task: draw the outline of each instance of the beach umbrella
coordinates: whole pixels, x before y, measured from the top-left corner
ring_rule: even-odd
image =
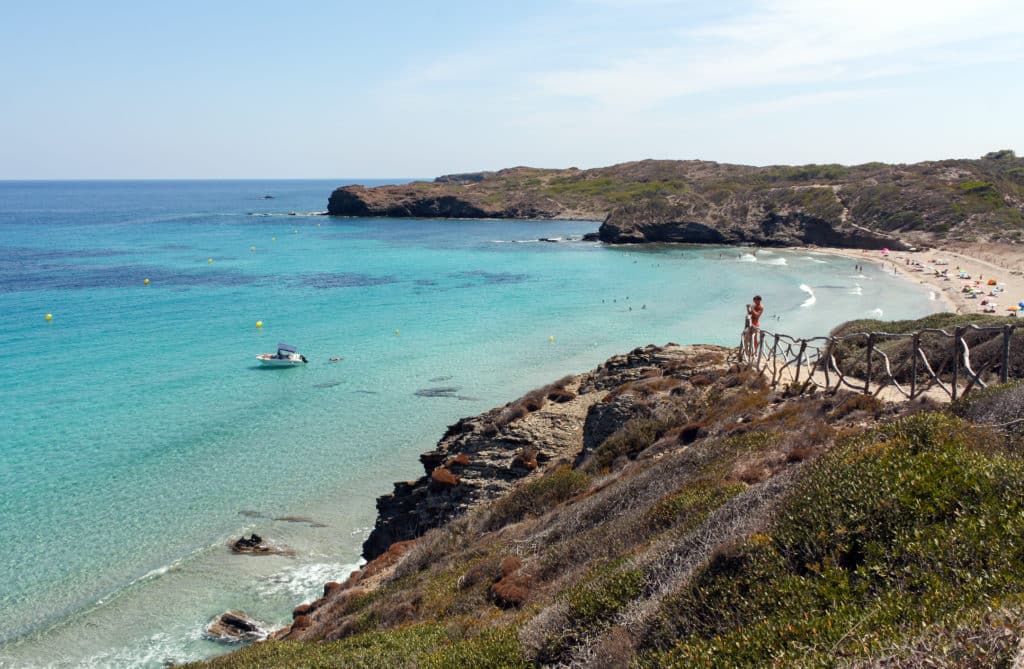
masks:
[[[993,286],[997,285],[997,283],[995,279],[990,279],[987,281],[987,285]]]
[[[888,248],[884,248],[881,250],[881,254],[886,255],[890,252]]]
[[[1014,312],[1018,311],[1021,307],[1017,306],[1011,306],[1006,309],[1009,311]]]
[[[1020,307],[1024,308],[1024,301],[1018,303]]]

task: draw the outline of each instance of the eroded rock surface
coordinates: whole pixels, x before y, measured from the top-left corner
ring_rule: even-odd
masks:
[[[564,379],[560,386],[540,389],[506,405],[474,417],[465,418],[450,426],[434,450],[421,454],[425,475],[414,481],[395,482],[393,492],[377,499],[378,519],[363,547],[363,557],[369,561],[383,554],[395,542],[416,538],[432,528],[442,526],[475,505],[495,499],[524,477],[538,475],[554,463],[571,462],[582,457],[641,410],[635,401],[608,399],[609,391],[630,382],[670,373],[678,375],[680,384],[697,369],[702,373],[725,366],[726,349],[714,346],[681,346],[670,344],[664,347],[648,346],[611,358],[592,372]]]

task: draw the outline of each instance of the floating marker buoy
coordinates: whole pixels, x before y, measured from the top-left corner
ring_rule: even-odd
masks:
[[[298,234],[299,231],[296,229],[294,229],[293,232],[293,234]]]
[[[255,246],[251,246],[250,250],[251,252],[255,252],[256,251],[256,247]]]
[[[212,258],[208,258],[208,264],[212,263],[213,261],[213,259]]]
[[[149,278],[145,278],[144,281],[144,285],[148,285],[150,284],[150,280]]]
[[[262,328],[263,324],[262,320],[258,320],[255,325],[257,329]]]
[[[396,336],[399,335],[399,329],[395,329],[394,332],[394,333]]]
[[[48,321],[52,321],[52,315],[51,313],[47,313],[45,316],[45,320]]]
[[[552,334],[550,337],[549,335],[549,343],[553,343],[555,338],[554,337]]]
[[[276,241],[276,237],[272,237],[272,241]]]

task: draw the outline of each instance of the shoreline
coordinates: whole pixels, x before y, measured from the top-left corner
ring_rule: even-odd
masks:
[[[881,266],[892,274],[928,287],[934,291],[936,298],[944,303],[950,312],[961,314],[982,314],[981,299],[968,298],[961,288],[964,284],[974,285],[977,280],[984,285],[991,277],[1005,284],[1003,293],[993,298],[999,305],[995,315],[1008,315],[1007,308],[1024,300],[1024,277],[1012,270],[958,251],[934,249],[927,251],[894,251],[883,257],[876,251],[830,247],[794,247],[810,251],[873,263]],[[950,262],[942,267],[949,269],[951,274],[955,274],[958,268],[971,276],[970,280],[962,280],[954,277],[944,278],[913,264],[930,265],[937,259],[945,259]],[[1024,262],[1024,252],[1003,251],[1003,256],[1011,262]]]

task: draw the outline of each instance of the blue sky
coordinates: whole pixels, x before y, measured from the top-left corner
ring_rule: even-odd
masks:
[[[842,0],[768,0],[698,3],[664,0],[569,0],[562,2],[245,2],[0,2],[0,178],[324,178],[422,176],[516,165],[590,167],[644,158],[703,159],[750,164],[900,162],[979,155],[1001,147],[1024,151],[1024,3],[1017,0]]]

